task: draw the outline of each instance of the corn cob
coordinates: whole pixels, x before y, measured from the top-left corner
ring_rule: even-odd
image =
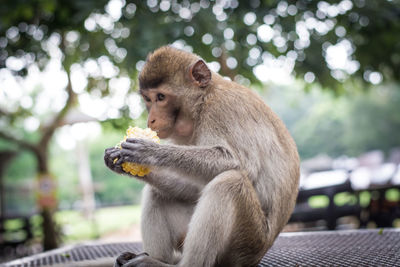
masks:
[[[145,139],[153,141],[160,144],[160,140],[156,132],[151,130],[150,128],[142,129],[138,127],[129,127],[126,132],[126,136],[124,138],[116,147],[120,148],[121,150],[121,143],[125,141],[128,138],[136,138]],[[130,162],[125,162],[121,164],[122,168],[124,171],[133,175],[142,177],[146,175],[151,171],[149,167]],[[118,159],[115,159],[114,162],[115,163]]]

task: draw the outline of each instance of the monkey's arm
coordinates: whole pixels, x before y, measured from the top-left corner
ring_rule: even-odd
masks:
[[[233,156],[229,149],[222,146],[183,146],[163,144],[159,144],[149,141],[141,139],[128,138],[126,142],[122,143],[121,158],[122,161],[134,162],[140,164],[164,167],[172,168],[194,176],[209,180],[226,170],[237,169],[239,168],[239,163]]]
[[[183,178],[177,174],[166,171],[162,171],[152,170],[149,174],[142,178],[140,178],[160,191],[160,193],[166,197],[186,201],[197,201],[200,195],[201,189],[203,186],[195,184],[189,180]]]
[[[167,170],[159,169],[155,168],[147,175],[143,177],[134,176],[130,174],[123,171],[121,165],[123,161],[121,160],[114,162],[115,158],[122,158],[120,149],[112,147],[105,150],[104,159],[106,166],[115,172],[121,174],[136,178],[140,180],[144,181],[149,184],[158,189],[162,195],[180,200],[191,201],[196,201],[200,194],[201,186],[194,183],[186,179],[183,179],[180,175]]]

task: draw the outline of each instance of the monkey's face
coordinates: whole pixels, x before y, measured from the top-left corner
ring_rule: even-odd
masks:
[[[147,123],[148,127],[157,132],[158,136],[163,139],[169,137],[174,131],[176,121],[179,111],[176,101],[176,96],[170,91],[161,87],[141,91],[141,94],[145,102],[148,113],[148,119]]]
[[[199,97],[198,91],[204,92],[204,90],[209,84],[211,80],[211,72],[204,61],[200,59],[188,67],[187,80],[192,82],[190,86],[186,87],[182,82],[182,72],[181,68],[176,73],[172,72],[169,76],[163,72],[170,67],[160,68],[160,58],[153,55],[147,62],[139,76],[140,92],[145,102],[148,113],[148,127],[157,132],[159,137],[164,139],[169,137],[176,140],[178,139],[183,140],[192,137],[194,126],[193,118],[194,114],[188,112],[190,105],[194,106]],[[173,80],[177,83],[180,90],[176,89],[176,84],[170,84],[165,80]],[[165,61],[169,63],[175,61],[173,59]],[[197,90],[194,95],[192,89]]]

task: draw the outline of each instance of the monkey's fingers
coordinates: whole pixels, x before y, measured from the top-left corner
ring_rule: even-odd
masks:
[[[121,148],[126,149],[135,150],[139,148],[141,146],[137,143],[132,143],[124,142],[121,144]]]
[[[111,154],[110,153],[106,153],[104,157],[105,165],[110,169],[115,172],[120,173],[124,173],[121,166],[122,162],[122,156],[118,153],[120,152],[115,152]],[[118,149],[117,149],[118,151],[120,150]]]
[[[121,157],[123,158],[124,162],[128,162],[139,163],[139,164],[142,162],[138,162],[144,159],[140,156],[141,155],[140,152],[134,150],[126,149],[121,149]]]
[[[106,149],[105,150],[105,154],[110,154],[114,152],[120,148],[111,147]]]
[[[110,165],[110,158],[108,153],[105,153],[104,156],[104,163],[107,164],[105,165],[109,167]]]
[[[116,165],[120,165],[124,162],[124,158],[120,157],[121,158],[117,158],[114,160],[114,164]]]
[[[114,160],[115,158],[119,158],[121,155],[119,148],[118,151],[116,151],[110,154],[109,157],[110,158]]]
[[[139,143],[143,141],[143,139],[135,138],[127,138],[125,141],[125,142],[130,143]]]
[[[109,158],[110,162],[111,160],[114,165],[116,162],[121,156],[119,151],[121,150],[119,149],[115,150],[117,151],[109,151],[111,152],[107,154],[108,160]]]
[[[117,148],[118,149],[112,148],[108,148],[107,150],[106,148],[104,155],[104,159],[109,158],[110,158],[110,156],[120,150]]]

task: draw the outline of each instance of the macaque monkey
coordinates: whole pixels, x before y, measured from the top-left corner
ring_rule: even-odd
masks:
[[[160,138],[167,139],[170,143],[160,144],[145,140],[129,138],[118,148],[106,149],[104,158],[107,166],[116,173],[125,174],[120,166],[125,161],[151,166],[152,172],[144,177],[136,177],[146,183],[143,194],[142,233],[144,253],[139,255],[126,252],[117,258],[114,266],[170,266],[193,267],[220,266],[233,267],[257,265],[287,222],[294,207],[298,191],[299,169],[299,157],[295,143],[283,123],[271,110],[256,93],[211,71],[202,59],[196,55],[167,46],[160,48],[148,56],[146,63],[139,76],[140,91],[148,111],[148,127],[157,132]]]

